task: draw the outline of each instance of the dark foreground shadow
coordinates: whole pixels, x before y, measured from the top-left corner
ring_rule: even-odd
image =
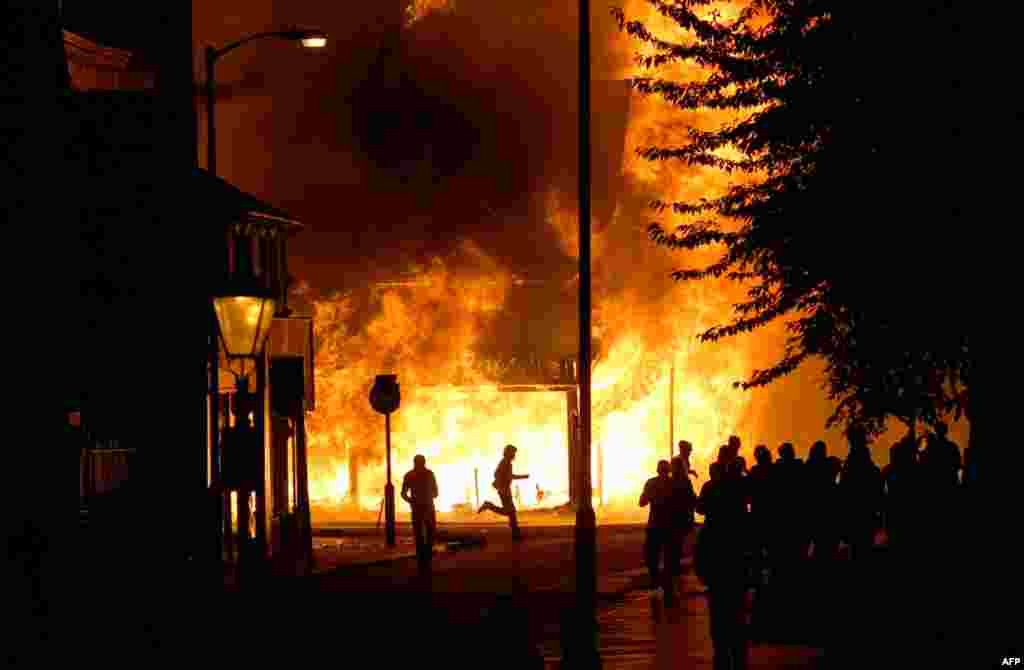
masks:
[[[170,565],[141,564],[136,570],[92,560],[77,573],[78,584],[59,612],[20,624],[26,643],[6,649],[7,668],[62,666],[70,649],[106,668],[185,667],[199,663],[212,667],[266,667],[280,662],[291,667],[435,667],[477,669],[482,667],[544,668],[530,625],[530,607],[509,596],[490,594],[443,594],[424,589],[391,592],[323,593],[313,579],[277,579],[232,592],[220,590],[196,573],[180,572],[175,576]],[[30,633],[45,641],[28,645]]]

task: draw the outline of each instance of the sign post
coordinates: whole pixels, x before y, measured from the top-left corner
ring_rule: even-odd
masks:
[[[387,481],[385,487],[385,505],[386,542],[389,547],[396,546],[395,496],[392,480],[391,461],[390,414],[400,407],[400,390],[396,375],[378,375],[370,392],[370,404],[376,411],[385,415],[386,443]]]

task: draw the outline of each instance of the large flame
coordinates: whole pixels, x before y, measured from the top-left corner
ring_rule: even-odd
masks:
[[[392,417],[392,455],[396,485],[416,454],[423,454],[439,479],[441,511],[472,510],[481,501],[495,498],[490,482],[505,443],[520,447],[515,470],[532,475],[517,491],[523,508],[550,508],[568,502],[567,396],[565,391],[504,391],[497,387],[487,367],[469,357],[489,320],[502,318],[501,302],[513,279],[507,275],[498,280],[454,274],[440,262],[414,286],[389,289],[380,297],[379,312],[354,332],[343,326],[354,318],[356,296],[340,296],[316,303],[318,409],[310,420],[311,499],[326,510],[347,502],[349,510],[375,511],[379,507],[385,479],[383,418],[370,408],[367,394],[375,373],[397,370],[403,390],[402,406]],[[606,345],[593,374],[593,478],[597,503],[609,510],[633,511],[637,494],[659,460],[670,455],[669,392],[674,364],[675,439],[688,439],[697,446],[692,465],[702,474],[725,437],[740,430],[749,398],[730,386],[744,371],[748,360],[741,350],[720,351],[695,345],[693,336],[726,307],[692,291],[693,309],[662,312],[668,305],[651,304],[641,291],[629,289],[596,297],[595,317]]]
[[[353,293],[317,301],[314,309],[318,347],[316,373],[318,407],[310,422],[310,495],[322,513],[345,504],[348,512],[377,513],[386,479],[383,418],[369,407],[368,392],[375,374],[398,372],[403,394],[402,405],[392,418],[393,479],[398,486],[414,455],[422,453],[439,481],[441,512],[470,510],[485,499],[497,499],[490,483],[505,443],[519,446],[515,470],[532,476],[519,484],[518,496],[523,509],[555,507],[569,500],[566,391],[511,392],[499,390],[490,371],[470,357],[515,288],[516,277],[477,251],[476,269],[455,271],[440,261],[416,278],[416,286],[395,286],[380,295],[376,312],[368,318],[365,299]],[[718,448],[732,434],[747,436],[754,430],[749,395],[731,387],[748,372],[764,344],[765,335],[732,342],[728,348],[698,345],[695,337],[707,327],[727,320],[740,288],[723,284],[677,284],[668,276],[679,264],[700,265],[719,251],[697,251],[682,259],[652,246],[644,233],[651,219],[647,206],[651,199],[690,200],[722,193],[731,177],[713,170],[642,160],[633,152],[638,146],[679,143],[687,125],[719,124],[730,117],[725,112],[681,112],[656,99],[632,95],[619,203],[611,223],[593,235],[594,324],[603,348],[593,374],[592,419],[593,482],[599,517],[642,515],[635,502],[645,480],[653,475],[657,461],[671,455],[670,431],[694,444],[692,464],[702,482]],[[547,222],[567,256],[575,257],[578,240],[574,197],[553,191],[547,194]],[[688,37],[642,0],[624,3],[627,16],[641,19],[667,39],[684,40]],[[413,3],[410,22],[436,9],[453,9],[453,3],[435,0]],[[705,77],[697,65],[673,66],[661,74],[677,79]],[[620,34],[612,50],[635,52],[638,44]],[[642,73],[633,66],[613,75],[622,79]],[[674,407],[674,430],[670,429],[669,407]]]

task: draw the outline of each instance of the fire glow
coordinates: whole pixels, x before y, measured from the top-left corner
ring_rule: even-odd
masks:
[[[479,501],[493,498],[492,475],[505,443],[519,446],[515,470],[532,476],[520,484],[518,495],[523,509],[552,508],[569,502],[566,391],[505,391],[488,378],[484,365],[467,367],[477,373],[461,385],[422,383],[468,362],[457,346],[435,349],[443,341],[461,342],[463,352],[477,344],[471,326],[501,316],[470,290],[452,290],[453,278],[438,266],[428,278],[431,285],[449,290],[413,289],[397,290],[381,299],[380,313],[359,332],[328,334],[335,322],[321,319],[346,315],[345,297],[319,302],[317,388],[320,406],[310,423],[311,499],[324,514],[332,510],[371,513],[379,509],[385,478],[383,419],[368,407],[367,394],[374,375],[397,350],[401,361],[396,368],[403,391],[403,404],[392,420],[392,452],[396,486],[415,454],[423,454],[439,480],[441,512],[474,511]],[[742,374],[744,359],[733,349],[724,356],[710,348],[698,348],[692,337],[706,322],[666,320],[662,339],[654,336],[659,324],[630,324],[645,313],[615,303],[630,300],[629,295],[603,298],[599,314],[619,314],[624,323],[604,325],[614,339],[595,365],[593,379],[593,478],[596,506],[610,514],[633,511],[638,490],[670,450],[668,414],[672,351],[675,351],[675,437],[688,439],[696,446],[692,466],[703,474],[723,439],[739,427],[749,399],[730,384]],[[386,333],[406,333],[406,338],[391,339]]]
[[[471,359],[488,325],[499,319],[518,278],[476,250],[477,270],[455,272],[440,261],[417,278],[417,287],[398,287],[381,293],[369,318],[354,293],[316,301],[314,319],[317,341],[316,390],[319,405],[309,422],[310,494],[317,515],[378,514],[385,484],[384,419],[369,408],[368,393],[375,374],[397,373],[403,396],[401,408],[392,417],[392,459],[396,489],[416,454],[424,454],[439,483],[441,513],[473,512],[480,501],[497,499],[490,482],[505,443],[519,447],[514,469],[531,477],[519,482],[518,496],[523,510],[555,508],[569,501],[567,399],[564,391],[502,391],[484,362]],[[713,169],[650,162],[635,156],[634,149],[651,144],[674,144],[684,137],[686,124],[721,123],[729,114],[712,110],[683,114],[659,100],[631,95],[623,169],[623,190],[613,220],[593,238],[593,291],[595,336],[602,342],[592,381],[592,480],[599,519],[646,515],[635,503],[644,482],[671,450],[669,407],[674,406],[674,440],[686,439],[695,445],[691,463],[701,484],[719,447],[732,434],[747,436],[757,429],[750,417],[750,395],[731,386],[747,374],[769,336],[759,334],[721,346],[697,344],[697,335],[714,324],[728,321],[736,287],[673,283],[668,274],[680,265],[697,266],[711,260],[718,250],[690,252],[684,259],[653,247],[644,233],[652,218],[646,206],[652,199],[690,200],[723,192],[730,177]],[[572,194],[546,193],[547,225],[568,257],[576,256],[576,214]],[[685,39],[646,2],[624,2],[627,15],[644,20],[671,39]],[[452,2],[414,2],[413,20],[431,11],[457,11]],[[663,73],[680,80],[706,76],[694,65]],[[620,48],[634,53],[637,45],[621,34]],[[615,74],[622,78],[644,74],[634,68]]]

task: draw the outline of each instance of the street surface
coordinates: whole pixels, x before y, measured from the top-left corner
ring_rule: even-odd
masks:
[[[573,543],[572,527],[525,528],[526,542],[513,544],[506,528],[488,527],[486,549],[446,552],[436,556],[429,586],[433,599],[444,601],[449,624],[455,630],[486,621],[496,607],[501,607],[501,595],[508,596],[507,609],[519,613],[521,634],[529,638],[529,644],[543,659],[545,667],[558,668],[561,660],[561,617],[572,603]],[[605,669],[681,667],[710,668],[711,654],[706,603],[702,587],[693,575],[684,576],[680,603],[669,608],[647,588],[649,582],[640,562],[644,528],[636,526],[599,527],[598,567],[600,608],[598,614],[600,650]],[[416,576],[412,560],[403,565],[378,565],[317,576],[317,589],[323,593],[376,593],[392,587],[410,593],[424,593],[428,587]],[[752,667],[819,667],[822,650],[794,645],[757,646],[752,655]],[[453,535],[467,529],[446,527]]]
[[[485,527],[487,540],[481,548],[460,548],[461,528],[445,528],[441,540],[451,543],[436,554],[430,579],[420,577],[401,528],[397,550],[389,552],[365,530],[334,529],[316,537],[320,570],[314,576],[255,579],[225,591],[222,580],[209,573],[188,572],[162,555],[163,537],[132,534],[112,553],[77,556],[78,582],[60,616],[71,636],[66,641],[54,630],[27,667],[43,667],[71,649],[112,667],[183,667],[192,666],[263,667],[281,662],[291,667],[430,667],[479,669],[560,667],[562,632],[573,618],[573,528],[525,528],[525,542],[514,543],[506,526]],[[887,601],[898,585],[877,571],[858,579],[837,572],[826,577],[809,576],[804,591],[779,591],[755,612],[759,642],[752,647],[751,667],[824,668],[827,646],[829,667],[896,667],[893,644],[906,647],[904,662],[919,656],[933,629],[923,625],[910,639],[914,621],[922,621],[922,604],[905,598]],[[598,528],[599,645],[604,669],[707,668],[711,663],[706,598],[693,575],[683,576],[680,603],[668,608],[649,589],[641,564],[642,526],[619,526]],[[956,605],[930,598],[931,621],[945,620],[945,649],[964,649],[949,618]],[[323,565],[324,552],[353,552],[373,561],[336,560],[334,568]],[[328,540],[361,539],[346,549],[327,549]]]

